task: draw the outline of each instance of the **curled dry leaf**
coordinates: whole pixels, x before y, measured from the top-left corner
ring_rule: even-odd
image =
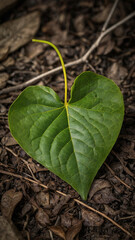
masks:
[[[12,217],[14,210],[16,206],[21,200],[23,195],[22,192],[15,192],[15,190],[13,189],[11,189],[9,190],[3,194],[1,201],[1,209],[2,215],[6,217],[6,218],[10,220]]]
[[[75,223],[77,224],[75,224],[71,227],[69,229],[66,233],[66,240],[73,240],[75,237],[80,231],[82,227],[82,222],[83,221],[79,220]]]
[[[60,226],[52,226],[48,228],[55,234],[65,240],[66,240],[65,233],[62,227]]]
[[[37,213],[36,214],[36,219],[41,226],[45,226],[49,224],[50,224],[50,220],[48,214],[41,208],[39,208]]]
[[[0,48],[1,46],[4,50],[5,49],[9,48],[9,53],[13,52],[19,48],[20,47],[24,45],[28,42],[30,41],[37,31],[39,27],[40,23],[40,13],[36,11],[20,18],[13,20],[11,20],[0,25]]]
[[[89,199],[91,199],[94,195],[94,194],[102,189],[106,188],[110,188],[111,187],[111,183],[110,185],[109,181],[102,179],[96,179],[93,183],[89,193]]]
[[[87,227],[92,226],[100,226],[102,225],[104,221],[103,218],[102,218],[97,214],[91,211],[88,211],[84,209],[81,210],[82,214],[82,218],[84,222],[83,221],[84,226],[89,226]]]

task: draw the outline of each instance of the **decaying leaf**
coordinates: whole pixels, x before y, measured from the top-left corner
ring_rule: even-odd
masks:
[[[83,209],[81,210],[82,214],[83,224],[86,226],[100,226],[102,225],[104,221],[102,217],[101,217],[97,214],[91,211],[90,211]]]
[[[50,224],[50,220],[48,214],[41,208],[39,208],[37,213],[36,214],[36,219],[40,225],[45,226],[48,224]]]
[[[97,23],[100,23],[105,22],[106,18],[107,18],[109,13],[112,6],[111,2],[110,5],[109,3],[106,7],[102,8],[104,9],[102,10],[93,17],[92,20]]]
[[[79,233],[82,227],[82,222],[83,221],[79,220],[75,223],[77,224],[75,224],[69,228],[67,232],[66,233],[66,240],[74,240],[75,236]]]
[[[111,187],[111,183],[110,185],[109,181],[102,179],[96,179],[93,183],[89,193],[89,199],[91,199],[94,195],[94,194],[102,189],[106,188],[110,188]]]
[[[21,200],[23,195],[22,192],[15,192],[15,190],[13,189],[11,189],[7,191],[3,194],[1,201],[1,209],[2,215],[6,217],[7,219],[11,219],[12,217],[12,215],[16,206]]]
[[[60,226],[52,226],[48,228],[55,234],[65,240],[66,240],[65,233],[62,227]]]
[[[4,216],[0,216],[0,239],[3,240],[23,240],[22,236],[21,235],[16,228],[12,221],[7,221],[7,220]]]
[[[43,206],[45,209],[47,207],[48,208],[50,203],[49,194],[48,192],[44,192],[43,191],[39,192],[36,196],[36,199],[39,205]]]
[[[0,48],[7,49],[9,49],[9,53],[13,52],[19,48],[20,47],[24,45],[28,42],[30,41],[37,31],[39,27],[40,23],[40,13],[38,12],[34,12],[27,15],[14,20],[11,20],[0,25]]]
[[[118,85],[127,77],[128,73],[127,69],[118,63],[116,62],[112,64],[107,70],[107,76],[110,78],[114,79]]]

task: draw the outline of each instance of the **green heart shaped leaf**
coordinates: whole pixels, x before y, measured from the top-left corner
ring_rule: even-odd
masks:
[[[13,136],[19,144],[29,155],[69,184],[80,194],[83,199],[86,199],[92,182],[95,176],[115,143],[121,128],[124,114],[124,107],[122,95],[117,85],[111,80],[105,77],[96,74],[92,72],[82,72],[75,80],[71,90],[71,97],[68,104],[64,104],[57,95],[51,88],[43,86],[32,86],[27,88],[22,92],[11,106],[9,112],[9,124],[10,130]]]
[[[103,163],[113,146],[117,138],[121,128],[124,112],[123,99],[119,89],[113,81],[104,77],[91,72],[85,72],[76,78],[71,91],[71,98],[66,108],[56,93],[50,88],[42,86],[34,86],[26,88],[19,96],[9,109],[9,125],[12,134],[21,147],[33,158],[46,167],[58,176],[67,182],[80,194],[83,199],[86,199],[91,184],[97,172]]]

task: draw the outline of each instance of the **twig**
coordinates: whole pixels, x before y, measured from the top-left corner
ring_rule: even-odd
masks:
[[[108,23],[109,23],[112,16],[119,1],[120,0],[115,0],[115,1],[112,8],[111,9],[111,10],[102,28],[101,32],[104,32],[106,29],[108,25]]]
[[[114,171],[110,168],[106,162],[104,162],[104,164],[109,170],[116,179],[129,189],[132,190],[132,188],[123,181],[117,176],[116,176]]]
[[[34,175],[27,161],[24,159],[20,157],[18,157],[18,155],[11,149],[7,147],[4,148],[11,153],[12,153],[13,157],[14,156],[18,159],[19,159],[24,162],[27,167],[29,170],[33,178],[33,179],[37,180]]]
[[[120,225],[113,220],[109,217],[103,213],[93,208],[88,205],[77,199],[73,199],[74,201],[90,210],[98,214],[108,220],[112,223],[119,228],[128,235],[131,236],[132,236],[130,232],[129,232]],[[24,177],[18,174],[11,173],[3,170],[0,170],[0,173],[4,174],[18,178],[22,180],[24,180],[37,184],[42,187],[49,190],[49,188],[45,185],[41,183],[39,182],[41,181],[31,179],[26,177]],[[61,195],[66,197],[68,195],[66,194],[56,190],[56,194],[57,193]]]
[[[87,60],[90,54],[96,49],[103,38],[108,34],[118,27],[126,22],[130,19],[134,17],[135,17],[135,11],[133,12],[123,19],[106,30],[100,34],[96,41],[93,44],[90,48],[85,54],[85,55],[78,59],[74,61],[70,62],[66,64],[65,65],[66,68],[77,65],[82,63],[87,62]],[[16,86],[6,88],[0,91],[0,94],[9,93],[9,92],[21,89],[33,84],[36,84],[41,78],[46,77],[55,73],[59,72],[62,68],[61,66],[44,73],[43,73],[36,77],[29,80],[24,83],[20,84]]]

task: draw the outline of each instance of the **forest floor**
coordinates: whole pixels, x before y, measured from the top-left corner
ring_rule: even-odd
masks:
[[[68,184],[39,164],[25,153],[12,137],[9,130],[8,121],[8,111],[11,104],[22,91],[19,87],[14,90],[10,89],[6,92],[1,91],[0,98],[0,198],[1,205],[0,228],[0,239],[5,240],[16,239],[37,240],[57,239],[76,240],[131,240],[135,238],[135,159],[135,80],[135,19],[134,17],[105,36],[99,45],[90,55],[87,62],[67,68],[68,84],[68,97],[75,78],[83,71],[89,70],[113,79],[120,88],[123,94],[125,106],[125,115],[123,125],[119,136],[115,145],[103,165],[100,169],[91,187],[85,207],[73,200],[77,199],[83,202],[77,192]],[[63,57],[65,63],[78,59],[85,54],[98,37],[110,11],[114,2],[109,0],[90,1],[86,0],[50,1],[39,0],[19,1],[15,0],[16,4],[11,8],[3,7],[4,10],[0,9],[1,20],[0,21],[0,89],[2,90],[11,87],[17,86],[31,79],[60,65],[59,59],[53,49],[43,44],[35,43],[30,42],[33,37],[50,41],[58,47]],[[64,83],[62,71],[40,79],[36,84],[48,86],[52,88],[57,92],[61,99],[64,99]],[[113,25],[130,14],[135,6],[134,1],[122,1],[120,0],[110,21],[109,26]],[[114,220],[119,226],[108,220],[99,214],[89,210],[88,205]],[[121,226],[127,233],[118,227]],[[64,196],[58,192],[68,195]]]

